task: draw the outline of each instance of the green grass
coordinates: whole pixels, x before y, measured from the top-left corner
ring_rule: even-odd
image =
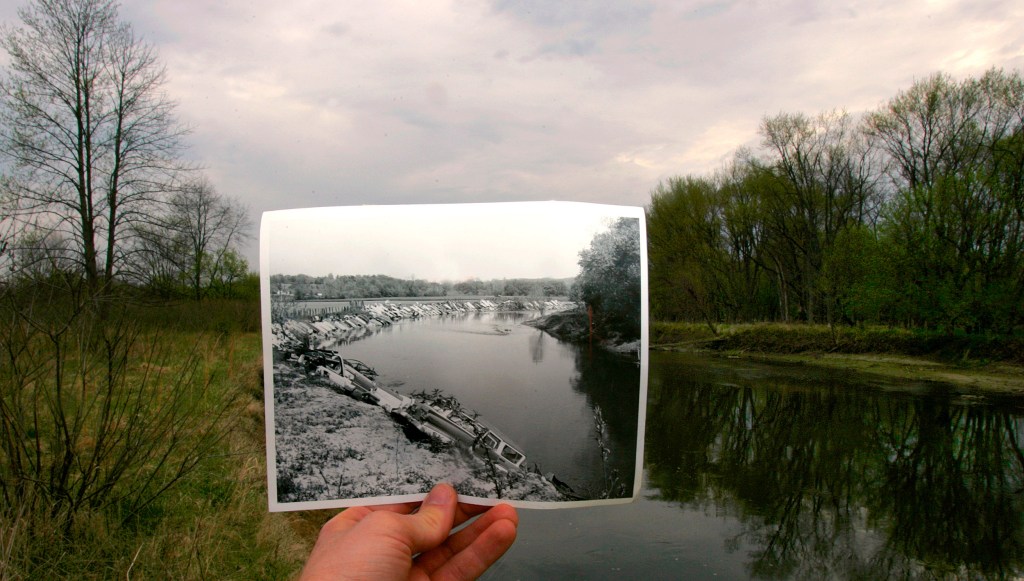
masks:
[[[192,395],[202,401],[195,414],[212,413],[218,401],[230,402],[228,413],[216,422],[223,436],[204,456],[197,467],[137,514],[126,517],[116,504],[81,508],[70,522],[65,514],[53,514],[40,502],[26,508],[0,499],[0,579],[280,579],[293,577],[302,566],[323,515],[270,514],[267,510],[263,415],[261,341],[258,332],[258,309],[251,303],[224,302],[128,308],[141,326],[139,347],[154,347],[162,354],[158,361],[148,360],[133,350],[125,372],[129,382],[138,381],[147,367],[160,366],[163,378],[169,378],[193,356],[201,390]],[[79,445],[87,449],[92,440],[84,437]],[[193,417],[197,424],[211,418]]]

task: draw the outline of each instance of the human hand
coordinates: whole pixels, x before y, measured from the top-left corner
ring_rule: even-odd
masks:
[[[409,503],[369,507],[355,507],[344,510],[324,525],[301,576],[299,581],[372,580],[474,580],[507,551],[515,539],[518,516],[515,509],[507,504],[489,507],[458,503],[456,491],[448,484],[437,484],[422,503]],[[451,529],[478,515],[477,519],[458,532],[450,535]]]

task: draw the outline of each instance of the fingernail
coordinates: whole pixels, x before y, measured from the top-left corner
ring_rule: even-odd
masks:
[[[447,505],[452,501],[454,492],[450,486],[440,485],[436,485],[430,492],[424,501],[424,504],[431,505]]]

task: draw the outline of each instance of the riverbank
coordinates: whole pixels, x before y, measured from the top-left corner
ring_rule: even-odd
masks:
[[[472,301],[441,300],[408,302],[393,302],[389,299],[349,301],[342,309],[315,309],[319,314],[308,314],[309,309],[297,308],[290,302],[272,304],[272,342],[275,347],[287,349],[312,346],[324,346],[341,341],[354,341],[369,336],[386,327],[407,319],[467,315],[473,313],[496,312],[555,312],[575,308],[575,303],[557,299],[531,299],[523,297],[503,299],[480,299]]]
[[[274,400],[278,502],[293,502],[424,493],[436,482],[449,481],[461,495],[491,498],[544,501],[563,500],[554,486],[539,475],[526,470],[498,471],[482,459],[455,446],[412,440],[383,408],[346,395],[329,382],[307,373],[299,364],[281,361],[274,364],[275,379]]]
[[[523,324],[542,330],[560,340],[572,343],[586,343],[592,340],[588,318],[586,313],[579,310],[573,309],[553,313],[522,322]],[[639,341],[622,342],[616,337],[611,338],[597,338],[596,342],[603,348],[614,352],[626,354],[637,354],[641,345]]]
[[[950,336],[890,328],[830,328],[821,326],[767,323],[718,326],[716,335],[704,324],[654,322],[651,331],[651,349],[708,352],[731,358],[747,358],[771,362],[808,365],[875,374],[891,378],[943,382],[976,389],[1024,394],[1024,347],[1019,340],[969,336]]]

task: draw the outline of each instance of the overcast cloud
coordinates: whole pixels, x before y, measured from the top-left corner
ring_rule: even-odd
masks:
[[[762,116],[783,111],[812,113],[840,107],[854,113],[874,108],[918,79],[940,70],[961,78],[994,67],[1024,69],[1024,2],[1016,1],[730,1],[716,2],[537,0],[523,1],[341,2],[322,0],[124,0],[122,13],[158,50],[168,70],[167,92],[179,103],[179,118],[192,128],[190,156],[202,164],[219,191],[246,201],[256,223],[264,210],[331,205],[472,202],[558,199],[644,206],[657,182],[673,175],[714,172],[740,145],[757,145],[756,129]],[[14,7],[0,7],[0,18],[14,22]],[[256,243],[245,253],[255,267]]]

